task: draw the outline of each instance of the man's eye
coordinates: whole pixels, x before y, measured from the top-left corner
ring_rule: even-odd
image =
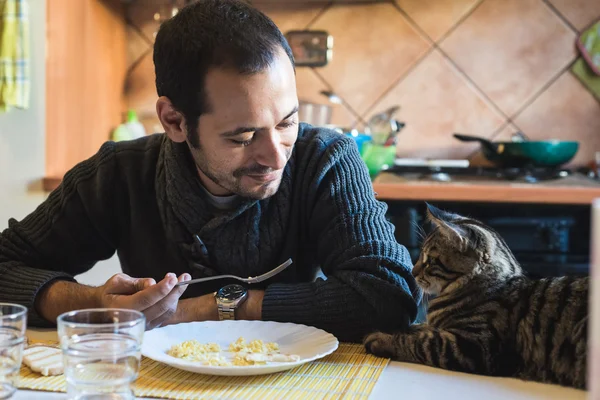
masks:
[[[251,144],[252,143],[252,139],[243,141],[234,140],[230,140],[235,144],[243,146],[247,146]]]
[[[279,125],[279,127],[282,128],[288,128],[293,126],[296,125],[296,121],[292,119],[288,119],[290,120],[282,121]]]

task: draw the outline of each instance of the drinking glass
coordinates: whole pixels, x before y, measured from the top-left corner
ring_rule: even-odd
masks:
[[[78,310],[62,314],[57,318],[58,334],[62,350],[65,375],[67,383],[67,394],[70,399],[98,399],[102,398],[119,399],[134,399],[132,384],[138,376],[141,357],[141,346],[146,322],[143,313],[134,310],[102,308]]]
[[[0,303],[0,399],[8,399],[14,394],[21,365],[27,318],[27,308],[21,305],[6,303]]]

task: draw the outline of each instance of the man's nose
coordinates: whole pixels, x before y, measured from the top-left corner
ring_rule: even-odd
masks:
[[[286,148],[282,145],[280,135],[276,132],[271,131],[266,135],[263,136],[256,149],[255,159],[257,163],[275,170],[280,170],[285,167],[287,160]]]

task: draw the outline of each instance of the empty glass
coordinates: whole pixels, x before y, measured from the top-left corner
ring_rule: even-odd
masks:
[[[116,309],[85,309],[62,314],[57,318],[58,334],[62,349],[68,397],[72,399],[96,399],[100,398],[121,399],[133,399],[132,384],[138,376],[141,356],[141,346],[146,322],[143,313],[134,310]]]
[[[21,365],[26,327],[27,315],[27,309],[23,306],[15,304],[5,303],[0,303],[0,399],[5,399],[9,398],[14,394]]]

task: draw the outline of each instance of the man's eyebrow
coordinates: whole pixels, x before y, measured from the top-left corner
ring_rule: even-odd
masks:
[[[300,106],[296,105],[293,110],[282,119],[282,121],[287,119],[297,112],[298,112],[299,108],[299,107]]]
[[[261,128],[253,127],[239,127],[233,130],[224,132],[219,135],[226,138],[233,137],[239,135],[243,133],[256,131],[260,129]],[[299,108],[297,104],[293,110],[286,115],[282,120],[282,121],[287,119],[297,112],[298,112]]]

